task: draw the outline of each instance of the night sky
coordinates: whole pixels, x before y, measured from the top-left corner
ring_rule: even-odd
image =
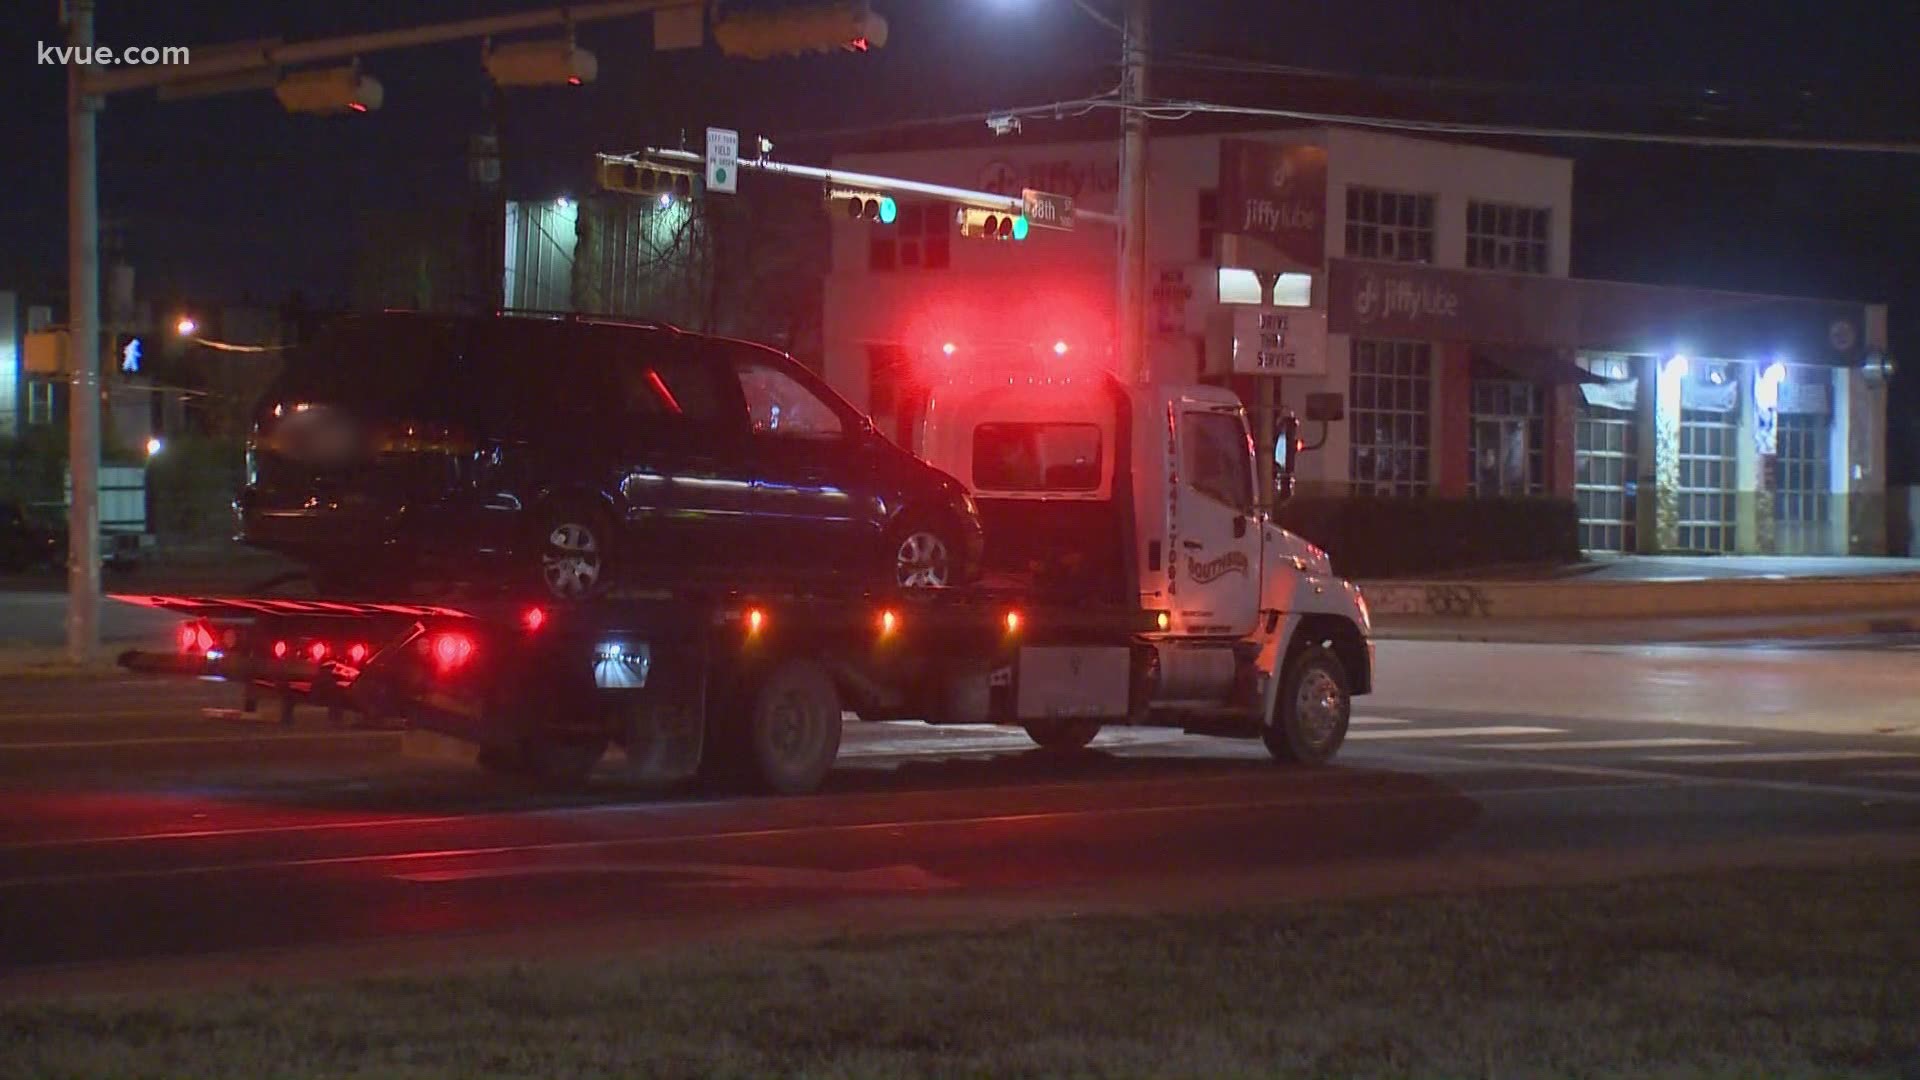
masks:
[[[1913,77],[1920,5],[1831,2],[1612,4],[1494,0],[1292,0],[1280,3],[1157,0],[1155,92],[1359,112],[1386,109],[1457,119],[1672,131],[1920,140],[1920,80]],[[486,84],[475,43],[369,56],[363,65],[386,85],[386,107],[366,117],[287,117],[268,92],[163,104],[144,94],[114,98],[101,121],[102,215],[140,273],[141,293],[275,301],[297,286],[321,303],[346,295],[355,225],[367,210],[404,210],[464,193],[467,138],[485,121]],[[1063,0],[874,0],[893,28],[884,51],[757,63],[722,59],[714,50],[651,53],[645,21],[584,27],[579,38],[600,57],[601,80],[583,89],[522,91],[510,98],[503,142],[509,191],[530,197],[582,191],[590,153],[696,139],[708,123],[771,134],[793,160],[819,159],[833,144],[796,138],[802,133],[1041,102],[1109,88],[1118,41]],[[1920,157],[1532,143],[1523,145],[1576,158],[1575,274],[1886,302],[1895,315],[1893,351],[1908,369],[1895,400],[1910,414],[1920,382]],[[63,70],[35,65],[35,41],[59,41],[55,0],[14,0],[0,42],[0,91],[10,107],[0,168],[0,285],[55,303],[65,291]],[[99,0],[98,37],[106,45],[196,45],[267,36],[293,40],[537,7],[535,0],[196,0],[192,3]],[[1350,73],[1356,81],[1219,73],[1172,60],[1179,49]],[[1893,451],[1905,474],[1920,479],[1920,441],[1897,429]],[[979,139],[985,127],[972,123],[921,137]],[[1029,139],[1060,130],[1035,121]]]

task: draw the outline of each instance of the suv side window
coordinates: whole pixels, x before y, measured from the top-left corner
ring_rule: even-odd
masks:
[[[614,426],[625,429],[669,429],[682,434],[691,426],[714,432],[730,427],[737,430],[739,405],[724,382],[724,371],[716,372],[711,364],[702,363],[699,354],[671,336],[638,329],[607,326],[581,327],[590,344],[585,354],[592,374],[584,385],[584,393],[599,395],[598,409]]]
[[[846,431],[846,423],[834,408],[797,379],[771,362],[755,359],[739,359],[735,365],[752,429],[757,434],[820,439],[841,437]]]
[[[1185,416],[1186,432],[1184,460],[1188,483],[1199,492],[1235,510],[1246,512],[1253,508],[1251,462],[1248,437],[1239,417],[1230,413],[1190,413]]]
[[[628,399],[634,411],[664,418],[670,416],[705,427],[717,429],[726,426],[730,408],[738,408],[724,393],[724,388],[712,369],[680,349],[652,356],[629,358],[622,368]]]

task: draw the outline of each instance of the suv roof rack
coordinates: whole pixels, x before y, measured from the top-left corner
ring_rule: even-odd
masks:
[[[547,318],[573,322],[618,325],[676,333],[686,333],[681,327],[664,321],[614,314],[559,310],[501,307],[494,311],[496,316]]]

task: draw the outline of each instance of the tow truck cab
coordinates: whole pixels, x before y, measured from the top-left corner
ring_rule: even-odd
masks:
[[[1151,721],[1243,735],[1255,723],[1281,756],[1314,758],[1344,737],[1349,696],[1371,691],[1373,661],[1369,615],[1358,587],[1334,575],[1326,552],[1273,523],[1257,488],[1256,451],[1240,399],[1227,389],[1201,385],[1129,385],[1103,371],[1065,371],[1016,362],[957,369],[934,384],[915,434],[915,452],[967,485],[986,523],[988,572],[1028,575],[1030,587],[1043,594],[1129,601],[1163,614],[1160,632],[1148,636]],[[1290,494],[1299,445],[1297,421],[1288,420],[1274,450],[1276,500]],[[1291,713],[1315,713],[1292,725]]]

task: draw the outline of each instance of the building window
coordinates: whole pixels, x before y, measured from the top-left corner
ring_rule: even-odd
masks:
[[[1544,493],[1544,422],[1543,395],[1539,387],[1523,380],[1473,379],[1471,392],[1470,463],[1470,492],[1477,496],[1514,496]]]
[[[1678,498],[1678,547],[1684,551],[1722,553],[1734,550],[1736,505],[1734,493],[1738,412],[1683,409],[1680,430]]]
[[[951,238],[953,230],[953,210],[945,202],[930,202],[900,205],[898,220],[893,226],[873,226],[869,244],[869,269],[875,272],[918,269],[945,269],[950,266]]]
[[[30,425],[49,424],[54,421],[55,382],[43,379],[30,379],[27,384],[28,392],[26,422]]]
[[[1829,427],[1825,414],[1782,413],[1777,416],[1776,488],[1773,499],[1777,551],[1782,554],[1815,554],[1827,550],[1827,529],[1830,501],[1828,451]]]
[[[1435,196],[1428,194],[1401,193],[1349,185],[1346,194],[1346,221],[1345,254],[1350,257],[1425,263],[1434,262],[1434,224]]]
[[[1587,551],[1631,552],[1637,549],[1636,514],[1636,432],[1631,414],[1582,404],[1576,424],[1575,468],[1575,496],[1578,507],[1580,548]]]
[[[1217,240],[1219,232],[1219,200],[1217,191],[1209,189],[1198,192],[1197,219],[1197,257],[1203,262],[1213,262],[1217,260]]]
[[[1471,268],[1542,274],[1549,272],[1548,260],[1549,210],[1479,201],[1468,203],[1467,266]]]
[[[1431,407],[1431,346],[1424,342],[1357,341],[1353,341],[1350,380],[1350,476],[1355,494],[1394,496],[1421,496],[1430,489]]]

